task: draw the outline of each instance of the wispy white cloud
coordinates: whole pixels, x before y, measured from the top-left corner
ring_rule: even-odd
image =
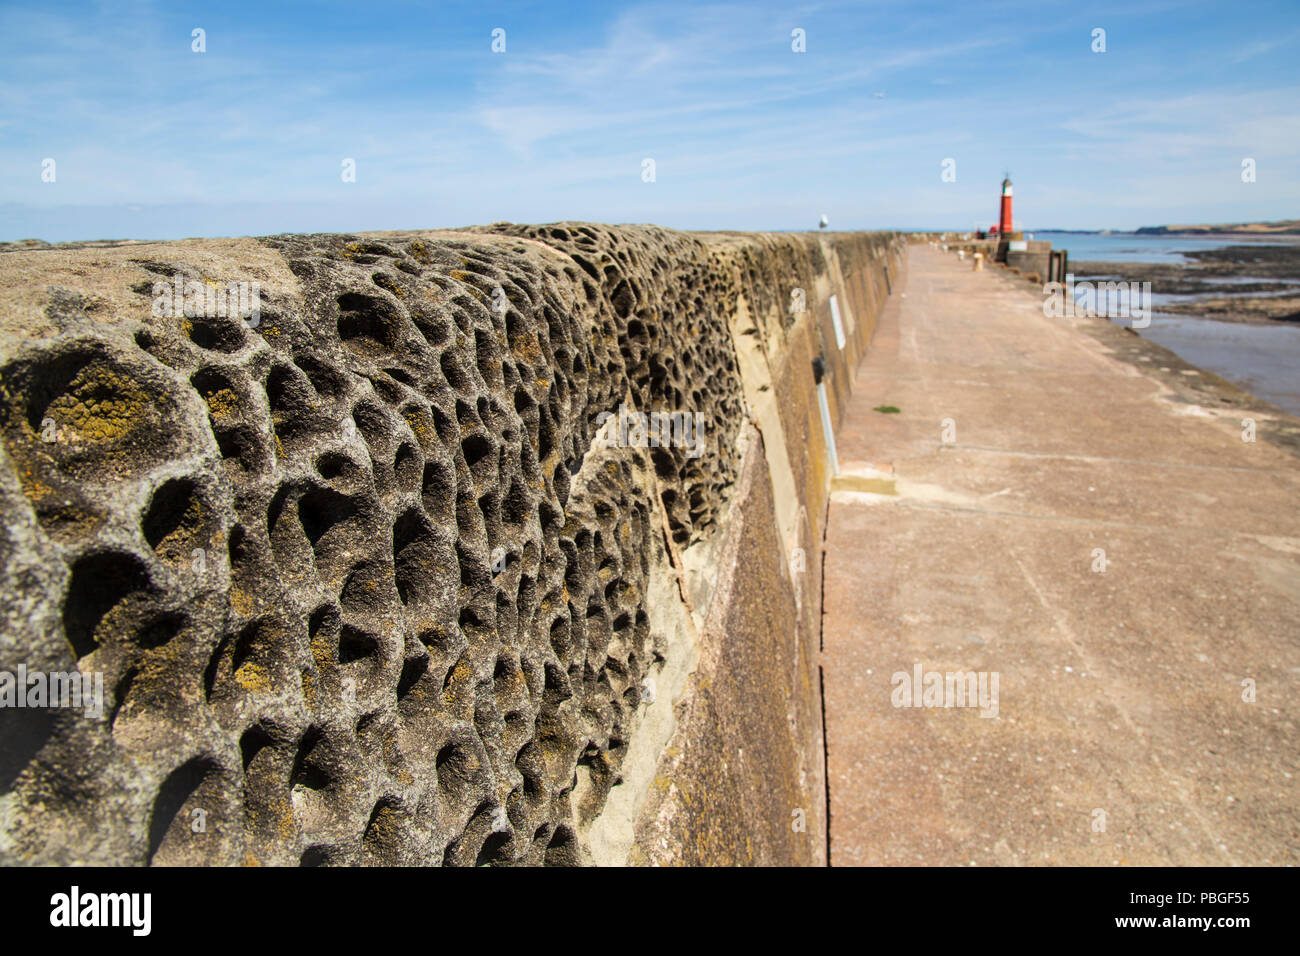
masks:
[[[1232,63],[1241,63],[1266,55],[1283,48],[1294,46],[1300,38],[1300,31],[1292,31],[1282,35],[1252,42],[1238,48],[1231,57]]]
[[[352,24],[340,5],[291,30],[245,11],[211,24],[207,56],[188,52],[189,15],[139,1],[130,9],[0,8],[0,201],[35,206],[106,203],[266,204],[267,208],[418,210],[436,223],[545,218],[654,219],[685,226],[791,225],[828,210],[840,226],[856,217],[888,216],[892,222],[987,218],[990,191],[1011,166],[1030,215],[1068,226],[1095,215],[1122,227],[1133,210],[1213,195],[1235,151],[1261,159],[1254,197],[1285,205],[1300,174],[1297,85],[1270,72],[1296,30],[1258,38],[1259,25],[1236,30],[1234,67],[1200,54],[1229,42],[1209,27],[1183,27],[1164,0],[1101,8],[1113,45],[1106,57],[1090,56],[1086,40],[1094,19],[1044,18],[1037,2],[1010,0],[975,10],[934,2],[700,5],[674,0],[548,21],[527,5],[478,18],[452,12],[409,34]],[[57,188],[39,183],[39,161],[52,154],[60,162]],[[508,53],[491,54],[488,31],[498,21],[509,28]],[[338,164],[345,155],[358,161],[358,182],[341,184]],[[940,162],[950,156],[958,162],[958,183],[940,183]],[[641,182],[640,163],[647,156],[659,164],[656,183]],[[791,52],[790,30],[807,29],[808,53]]]

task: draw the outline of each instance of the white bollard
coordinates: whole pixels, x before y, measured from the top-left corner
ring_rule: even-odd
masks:
[[[976,252],[973,257],[974,267],[974,271],[983,271],[984,263],[982,253]]]

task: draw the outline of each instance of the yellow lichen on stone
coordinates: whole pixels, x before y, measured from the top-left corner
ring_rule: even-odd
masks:
[[[23,478],[22,483],[25,496],[30,500],[34,502],[38,502],[47,496],[52,492],[51,488],[34,478],[30,470],[25,470],[22,476]]]
[[[309,710],[314,710],[318,705],[319,699],[318,684],[315,675],[310,672],[305,672],[301,674],[301,684],[304,701]]]
[[[105,443],[119,439],[139,425],[147,400],[144,393],[135,383],[103,365],[93,365],[83,369],[71,382],[67,390],[48,406],[45,415],[67,429],[73,442]]]
[[[247,617],[251,617],[255,611],[256,605],[253,595],[241,588],[232,586],[229,592],[229,598],[231,607],[240,614]]]
[[[271,689],[271,681],[266,669],[256,662],[250,661],[241,665],[234,675],[236,681],[247,690],[253,693],[268,693]]]
[[[375,815],[370,826],[370,834],[377,838],[381,845],[392,845],[396,843],[401,834],[403,828],[401,815],[390,805],[383,805]]]
[[[385,289],[400,298],[405,298],[407,293],[404,287],[399,285],[389,277],[381,273],[375,275],[374,280],[375,284]]]
[[[425,446],[429,445],[430,430],[424,418],[418,410],[411,410],[405,417],[405,419],[420,443]]]
[[[201,498],[196,495],[189,497],[184,511],[174,528],[154,545],[155,551],[161,555],[172,555],[187,560],[191,557],[189,545],[197,546],[204,543],[198,537],[208,519],[208,511]],[[213,544],[209,539],[207,544],[210,549]]]
[[[536,335],[531,331],[518,337],[512,346],[512,351],[516,358],[530,364],[541,364],[544,356]]]
[[[214,418],[226,418],[238,414],[239,397],[232,389],[222,388],[206,396],[211,413]]]
[[[287,797],[276,800],[274,805],[278,811],[278,830],[281,836],[287,839],[292,838],[296,829],[296,823],[292,803]]]
[[[312,641],[310,646],[313,659],[319,668],[324,669],[333,662],[333,653],[323,629]]]

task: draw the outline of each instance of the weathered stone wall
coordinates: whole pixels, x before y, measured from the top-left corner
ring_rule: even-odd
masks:
[[[100,244],[0,251],[0,671],[103,674],[103,719],[66,708],[0,706],[0,862],[146,864],[818,863],[824,859],[825,808],[819,686],[820,542],[830,472],[812,383],[812,357],[825,357],[835,420],[899,260],[894,234],[704,234],[568,223],[435,232]],[[209,289],[233,281],[260,282],[260,317],[157,314],[158,292],[178,276]],[[617,437],[619,407],[703,415],[703,446],[631,447]],[[828,302],[835,295],[846,344],[839,348]]]

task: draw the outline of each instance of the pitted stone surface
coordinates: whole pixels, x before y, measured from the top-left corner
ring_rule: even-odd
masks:
[[[702,238],[661,229],[564,224],[540,227],[498,225],[460,232],[300,236],[13,251],[0,255],[0,347],[1,669],[103,672],[106,701],[102,722],[68,710],[1,711],[0,857],[13,862],[141,864],[567,864],[583,860],[582,832],[603,808],[664,650],[645,591],[650,568],[671,563],[663,529],[680,549],[717,535],[725,523],[740,464],[733,444],[746,410],[729,325],[743,287],[778,285],[787,260],[757,246],[745,281]],[[600,415],[630,408],[705,414],[705,454],[593,444]],[[153,285],[178,275],[201,282],[262,281],[260,320],[152,315]],[[814,239],[772,239],[812,271],[822,260]]]

